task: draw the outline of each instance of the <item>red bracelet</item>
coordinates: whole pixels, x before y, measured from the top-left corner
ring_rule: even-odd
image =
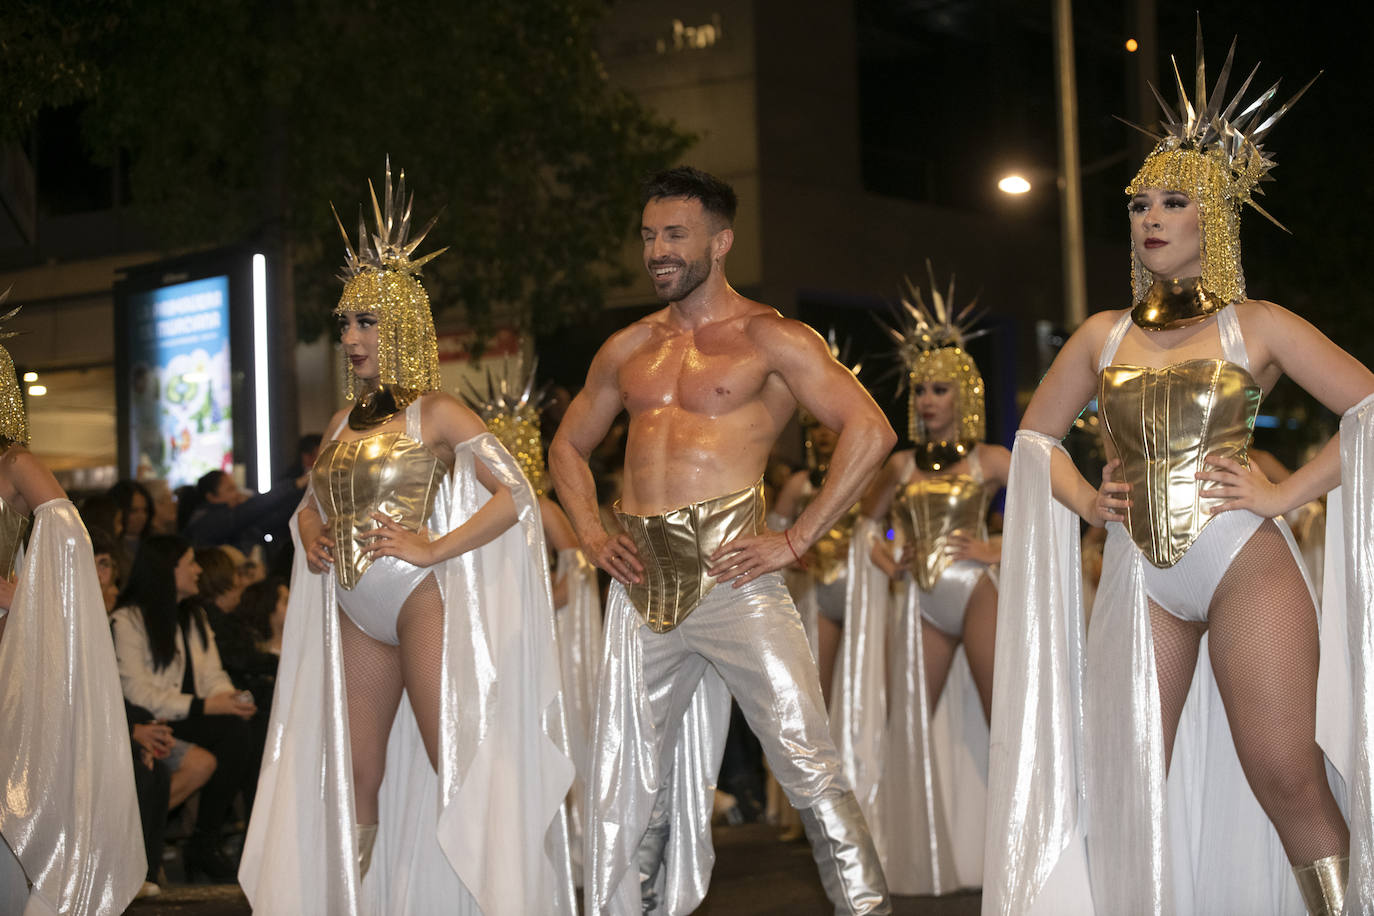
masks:
[[[797,563],[803,570],[809,569],[807,562],[803,558],[798,555],[790,541],[790,530],[784,530],[784,534],[785,540]]]

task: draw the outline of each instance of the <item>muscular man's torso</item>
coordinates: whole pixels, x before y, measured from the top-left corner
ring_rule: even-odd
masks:
[[[622,510],[636,515],[654,514],[749,487],[762,476],[771,447],[795,407],[795,400],[751,335],[752,322],[778,320],[775,311],[756,304],[744,315],[711,323],[695,330],[676,328],[662,311],[636,325],[642,339],[620,365],[616,378],[622,401],[629,415]]]

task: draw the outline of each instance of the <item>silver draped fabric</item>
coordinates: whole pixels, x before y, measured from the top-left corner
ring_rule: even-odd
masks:
[[[586,782],[590,764],[589,737],[595,701],[595,687],[600,666],[603,641],[602,613],[596,568],[579,548],[568,548],[558,552],[555,576],[567,583],[567,603],[555,611],[562,689],[567,724],[568,746],[577,774],[568,795],[569,841],[575,885],[582,886],[582,843],[584,831]]]
[[[1333,757],[1345,766],[1350,798],[1351,849],[1345,913],[1363,916],[1374,913],[1374,767],[1374,614],[1374,401],[1372,394],[1346,412],[1340,424],[1342,487],[1328,499],[1324,619],[1345,625],[1349,653],[1345,656],[1351,687],[1351,717],[1339,724],[1351,726],[1347,741]],[[1318,709],[1323,709],[1325,683],[1319,679]],[[1324,737],[1319,723],[1319,740]]]
[[[66,498],[47,501],[34,510],[34,525],[0,647],[0,836],[0,903],[6,916],[118,916],[144,882],[146,864],[133,777],[129,735],[115,659],[89,537],[74,507]]]
[[[885,844],[877,805],[885,758],[887,711],[886,639],[891,602],[889,578],[870,560],[874,541],[882,536],[881,526],[873,519],[861,517],[856,523],[850,545],[845,578],[847,584],[846,621],[836,659],[831,692],[830,727],[832,738],[881,856]]]
[[[954,654],[945,686],[932,714],[925,678],[922,619],[927,594],[909,579],[898,588],[891,623],[888,662],[890,684],[884,768],[877,803],[884,869],[893,894],[945,894],[962,887],[978,887],[982,881],[988,733],[982,709],[962,645]],[[988,569],[979,565],[974,576],[965,577],[963,603]],[[958,564],[947,569],[942,578],[957,574]]]
[[[567,753],[546,555],[537,501],[517,465],[494,436],[486,432],[456,447],[454,470],[442,483],[428,527],[437,534],[459,527],[490,497],[474,475],[480,460],[514,496],[519,520],[490,543],[435,567],[445,607],[444,664],[441,679],[439,774],[431,767],[412,713],[403,698],[388,741],[385,776],[379,798],[380,820],[371,868],[364,881],[359,876],[335,576],[309,572],[294,519],[292,526],[297,549],[281,664],[261,776],[239,875],[255,913],[342,916],[445,913],[518,916],[575,913],[563,802],[575,772]]]
[[[773,572],[739,588],[721,583],[672,632],[651,633],[617,582],[611,586],[606,615],[606,645],[592,736],[593,754],[586,853],[586,913],[625,916],[642,913],[640,874],[635,855],[650,823],[667,828],[667,849],[654,886],[661,914],[689,914],[705,896],[714,859],[709,828],[715,781],[723,749],[732,692],[764,749],[773,772],[794,806],[802,810],[848,790],[829,738],[817,675],[801,623],[779,575]]]
[[[984,913],[1303,913],[1303,907],[1275,832],[1251,793],[1239,765],[1203,641],[1191,693],[1180,718],[1173,764],[1166,783],[1142,556],[1118,529],[1109,533],[1085,666],[1076,516],[1052,499],[1049,474],[1058,444],[1042,434],[1021,431],[1014,450],[1005,529],[994,690]],[[1318,739],[1329,734],[1348,708],[1349,693],[1326,672],[1328,704],[1318,704]],[[1332,656],[1344,656],[1335,626],[1322,629],[1323,669]],[[1329,769],[1338,799],[1343,795],[1339,775]]]

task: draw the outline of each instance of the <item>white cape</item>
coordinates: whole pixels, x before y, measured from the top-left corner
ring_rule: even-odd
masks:
[[[53,499],[35,508],[33,529],[0,648],[0,836],[0,911],[9,916],[88,916],[118,916],[142,885],[147,869],[134,784],[128,728],[113,647],[89,537],[69,500]]]
[[[568,548],[558,552],[556,575],[567,582],[567,603],[556,611],[555,617],[569,750],[576,769],[576,777],[568,796],[569,826],[574,883],[582,886],[582,845],[585,828],[585,789],[591,760],[589,739],[595,705],[595,690],[600,666],[603,641],[603,626],[597,569],[579,548]]]
[[[504,916],[575,913],[563,802],[575,772],[563,746],[565,738],[546,555],[537,501],[515,462],[492,434],[482,434],[456,447],[454,471],[442,483],[428,527],[439,535],[460,526],[490,497],[474,476],[474,460],[481,460],[514,495],[519,521],[494,541],[435,567],[445,607],[439,774],[432,770],[408,703],[403,697],[388,742],[386,772],[379,798],[380,822],[370,872],[360,883],[356,859],[357,842],[334,574],[309,573],[294,518],[292,524],[297,551],[280,668],[260,780],[239,874],[255,913],[334,916],[447,913]]]
[[[1077,516],[1052,498],[1050,468],[1057,440],[1024,430],[1017,435],[1008,490],[996,651],[983,909],[984,914],[1175,913],[1301,914],[1305,911],[1278,838],[1245,782],[1203,644],[1193,686],[1180,718],[1173,763],[1166,785],[1159,708],[1141,557],[1121,531],[1110,534],[1093,614],[1091,646],[1085,654]],[[1319,740],[1348,712],[1349,690],[1330,683],[1317,715]],[[1322,661],[1345,654],[1333,626],[1322,631]],[[1333,772],[1333,787],[1342,798],[1340,778]]]
[[[1346,777],[1350,803],[1350,876],[1347,888],[1346,914],[1374,915],[1374,752],[1374,596],[1374,460],[1374,394],[1347,410],[1340,424],[1342,485],[1328,496],[1323,607],[1323,619],[1333,631],[1339,628],[1348,648],[1341,669],[1327,664],[1325,627],[1323,631],[1323,663],[1318,682],[1318,710],[1322,710],[1339,697],[1341,676],[1348,677],[1351,686],[1349,716],[1327,716],[1327,728],[1318,720],[1318,740]]]

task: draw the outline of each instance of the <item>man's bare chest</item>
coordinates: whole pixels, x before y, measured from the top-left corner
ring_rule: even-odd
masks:
[[[757,401],[763,396],[770,372],[761,355],[751,346],[725,342],[706,348],[674,341],[667,341],[638,350],[621,367],[619,381],[623,402],[631,415],[668,408],[675,408],[707,416],[720,416]]]

